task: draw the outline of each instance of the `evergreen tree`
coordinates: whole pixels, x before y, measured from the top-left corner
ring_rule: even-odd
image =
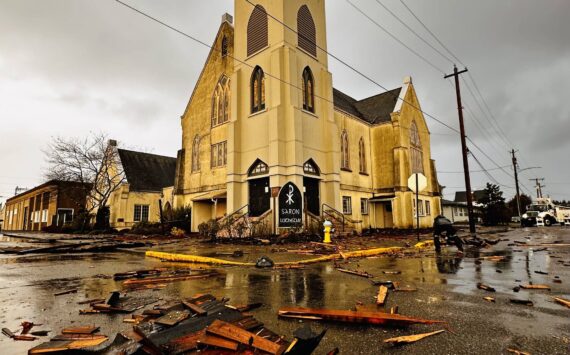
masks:
[[[483,219],[485,225],[497,225],[501,223],[508,223],[510,219],[510,213],[503,196],[503,193],[498,185],[487,183],[486,187],[484,190],[484,196],[477,201],[484,206],[482,207]]]

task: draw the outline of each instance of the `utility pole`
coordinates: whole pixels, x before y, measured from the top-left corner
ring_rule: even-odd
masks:
[[[463,163],[465,180],[467,205],[469,221],[470,234],[474,237],[476,232],[475,223],[475,219],[473,211],[473,198],[471,188],[468,159],[468,149],[466,145],[465,130],[464,126],[463,109],[461,101],[461,97],[459,81],[459,75],[468,71],[466,68],[459,72],[457,68],[454,64],[454,73],[449,75],[444,76],[444,80],[450,77],[454,77],[455,81],[456,91],[458,110],[460,129]]]
[[[516,190],[516,198],[518,213],[519,218],[521,218],[520,196],[519,184],[518,179],[518,172],[517,159],[515,155],[516,152],[513,148],[511,152],[512,154],[512,161],[513,165],[515,182]]]
[[[537,193],[537,198],[541,198],[543,197],[542,192],[542,188],[546,186],[545,185],[541,185],[540,181],[544,181],[546,179],[542,178],[536,178],[532,179],[528,179],[531,181],[535,181],[536,185]]]

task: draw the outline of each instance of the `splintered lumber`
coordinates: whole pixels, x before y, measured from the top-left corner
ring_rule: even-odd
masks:
[[[210,334],[204,334],[198,341],[198,343],[211,346],[234,351],[237,351],[239,344],[238,342],[230,340]]]
[[[77,293],[78,291],[78,289],[69,289],[71,290],[67,290],[56,293],[54,293],[54,296],[59,296],[73,293]]]
[[[36,340],[36,337],[25,335],[17,335],[7,328],[2,328],[2,333],[11,338],[14,340],[27,341],[32,341]]]
[[[281,346],[277,344],[238,327],[232,324],[219,320],[215,320],[206,330],[207,333],[216,335],[220,337],[235,341],[248,346],[273,354],[281,354]]]
[[[570,308],[570,300],[569,300],[562,298],[558,297],[554,297],[554,300],[558,303],[567,307]]]
[[[27,354],[61,353],[66,352],[70,350],[76,350],[98,346],[108,340],[107,336],[102,338],[92,339],[77,340],[67,341],[49,341],[45,343],[39,345],[29,350]]]
[[[90,340],[103,339],[107,339],[107,336],[100,334],[60,334],[58,335],[57,335],[50,340],[55,341],[61,341],[80,340]]]
[[[550,290],[550,287],[546,285],[533,285],[527,284],[529,285],[520,285],[520,287],[524,289],[537,290]]]
[[[495,288],[489,286],[481,283],[477,283],[477,288],[483,290],[490,292],[496,292]]]
[[[187,301],[182,301],[183,305],[188,308],[194,313],[200,316],[202,315],[206,315],[207,313],[208,312],[201,307],[192,303]]]
[[[483,299],[489,302],[493,302],[492,303],[496,302],[495,298],[491,297],[483,297]]]
[[[312,309],[296,307],[288,307],[279,309],[278,315],[285,318],[308,319],[330,321],[335,321],[353,323],[359,323],[381,325],[403,326],[415,324],[429,324],[446,323],[443,321],[422,319],[409,317],[397,314],[393,314],[381,312],[363,311],[336,310],[324,309]]]
[[[514,349],[510,348],[507,348],[507,351],[511,353],[513,353],[517,355],[531,355],[530,353]]]
[[[355,270],[346,269],[342,268],[336,268],[336,270],[341,272],[350,274],[367,278],[372,278],[373,276],[367,272],[363,272]]]
[[[92,334],[98,331],[100,327],[90,326],[81,326],[79,327],[74,327],[66,328],[62,330],[62,334]]]
[[[161,317],[155,320],[155,323],[168,326],[173,326],[188,318],[190,316],[190,312],[186,310],[182,311],[172,311]]]
[[[156,277],[140,279],[130,279],[123,282],[123,285],[128,286],[154,284],[163,284],[169,282],[173,282],[190,280],[208,278],[218,274],[214,272],[210,272],[206,273],[193,275],[175,276],[161,277]]]
[[[396,345],[406,344],[409,343],[413,343],[428,337],[445,332],[445,330],[440,330],[432,332],[414,335],[404,336],[397,337],[384,340],[384,343],[390,343]]]
[[[376,304],[380,306],[383,306],[385,303],[388,292],[388,288],[385,286],[381,286],[380,285],[379,290],[377,297]]]

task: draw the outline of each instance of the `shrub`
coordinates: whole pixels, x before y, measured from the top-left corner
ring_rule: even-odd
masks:
[[[181,238],[185,236],[186,234],[187,233],[183,230],[179,228],[175,227],[173,227],[170,232],[170,235],[177,238]]]
[[[220,229],[220,226],[217,220],[213,219],[212,219],[207,222],[203,222],[198,226],[198,230],[201,236],[208,237],[215,237]]]
[[[175,227],[184,231],[190,232],[191,228],[191,208],[188,206],[181,206],[183,207],[178,207],[174,209],[164,216],[165,220],[169,227],[173,228]]]
[[[145,235],[162,234],[162,228],[160,223],[143,222],[139,222],[132,226],[131,233],[141,235]]]

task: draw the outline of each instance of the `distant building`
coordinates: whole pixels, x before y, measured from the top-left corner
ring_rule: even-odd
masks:
[[[0,204],[0,231],[2,230],[4,217],[5,213],[5,205],[1,203]]]
[[[468,212],[466,203],[452,201],[443,199],[442,204],[443,215],[447,218],[453,222],[468,222]]]
[[[140,222],[160,222],[159,200],[164,201],[163,210],[169,211],[172,207],[172,202],[164,195],[162,191],[171,191],[174,184],[176,169],[176,158],[121,149],[115,148],[118,152],[119,159],[127,181],[111,194],[108,203],[110,211],[110,226],[119,229],[127,229]]]
[[[486,197],[485,191],[483,190],[477,190],[472,192],[474,206],[475,205],[480,203],[477,202]],[[466,191],[456,191],[455,195],[454,202],[458,203],[462,203],[466,204],[467,202],[466,196],[467,197]]]
[[[85,206],[86,196],[91,187],[89,184],[84,184],[76,182],[52,180],[21,193],[7,200],[5,206],[3,230],[19,231],[23,230],[30,231],[40,231],[44,228],[50,226],[61,226],[72,221],[75,215]]]

